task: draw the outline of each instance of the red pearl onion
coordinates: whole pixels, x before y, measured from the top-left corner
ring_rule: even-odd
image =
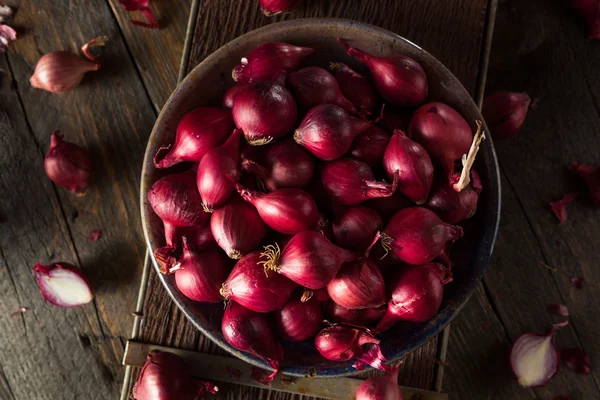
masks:
[[[281,252],[278,244],[266,246],[262,262],[267,270],[274,270],[300,285],[310,289],[322,289],[335,277],[343,262],[351,261],[357,258],[354,254],[333,244],[324,236],[314,231],[305,231],[295,235]]]
[[[410,207],[398,211],[389,222],[381,234],[384,248],[391,251],[404,262],[415,265],[426,264],[439,256],[450,243],[463,236],[463,228],[444,223],[434,212],[422,207]]]
[[[349,150],[355,137],[367,130],[370,125],[369,121],[358,119],[353,117],[341,107],[331,104],[323,104],[315,107],[310,110],[294,133],[294,140],[299,144],[303,146],[319,159],[324,160],[333,160],[339,158]]]
[[[204,398],[204,393],[214,393],[218,392],[218,387],[209,382],[196,380],[192,378],[183,359],[174,353],[154,351],[148,354],[148,358],[141,371],[138,380],[134,386],[132,395],[134,400],[191,400],[199,398]]]
[[[163,222],[164,226],[166,243],[170,247],[176,247],[185,231],[185,228],[194,227],[202,224],[207,221],[210,215],[204,212],[202,206],[202,200],[196,186],[196,180],[192,171],[169,175],[161,178],[153,184],[147,196],[150,204],[154,211],[160,218]]]
[[[471,169],[471,181],[465,189],[457,193],[449,182],[445,179],[436,179],[433,184],[429,198],[424,206],[433,211],[445,222],[451,224],[456,224],[473,216],[477,209],[478,200],[482,190],[482,186],[480,178],[476,171]]]
[[[352,103],[343,95],[335,78],[327,70],[317,67],[310,66],[291,73],[286,77],[286,84],[294,96],[301,110],[307,111],[320,104],[334,104],[339,106],[351,113],[355,113],[356,109]]]
[[[586,21],[588,25],[589,29],[589,39],[600,39],[600,3],[596,0],[570,0],[572,5]]]
[[[374,198],[391,196],[395,192],[397,184],[397,176],[392,184],[376,181],[372,171],[368,165],[360,161],[347,158],[336,160],[322,164],[321,169],[321,174],[324,190],[335,203],[342,205],[355,205]]]
[[[398,368],[396,365],[386,376],[377,376],[366,379],[359,387],[357,391],[356,400],[402,400],[404,399],[398,385]]]
[[[260,0],[261,8],[262,12],[268,17],[280,14],[299,4],[303,0]]]
[[[245,308],[234,301],[229,301],[222,320],[222,330],[224,338],[228,343],[237,349],[249,353],[262,359],[268,363],[275,371],[264,381],[269,381],[273,379],[278,372],[281,358],[283,358],[283,349],[276,337],[268,316],[264,314],[254,312]]]
[[[332,224],[332,228],[336,244],[344,248],[355,249],[362,252],[368,248],[377,232],[383,228],[383,219],[375,210],[362,206],[356,206],[338,211]]]
[[[557,331],[562,327],[567,325],[569,321],[565,321],[555,325],[547,334],[527,333],[523,334],[516,339],[513,343],[510,350],[510,359],[511,367],[518,380],[519,385],[526,387],[533,387],[543,385],[550,381],[557,372],[560,364],[560,354],[555,344],[554,337]]]
[[[356,58],[367,66],[371,72],[374,83],[377,90],[384,100],[396,105],[407,106],[414,106],[424,102],[428,93],[427,75],[419,63],[410,57],[399,55],[394,55],[386,57],[379,57],[361,50],[351,47],[346,43],[338,38],[338,42],[343,45],[349,55]]]
[[[380,166],[382,160],[391,136],[382,129],[377,126],[373,125],[366,131],[355,138],[349,152],[352,157],[367,164],[372,168]]]
[[[250,191],[236,183],[236,188],[244,200],[255,206],[259,214],[264,222],[275,231],[286,234],[295,234],[306,230],[315,229],[320,219],[319,212],[316,205],[309,194],[300,189],[294,188],[290,188],[280,189],[266,194],[254,191]]]
[[[221,290],[221,295],[226,299],[232,300],[253,311],[261,313],[270,312],[282,308],[297,285],[284,276],[267,270],[262,265],[263,260],[261,252],[255,251],[243,257],[238,261],[229,275],[223,284]]]
[[[375,113],[378,102],[377,96],[373,88],[368,80],[345,64],[341,63],[331,63],[330,68],[333,72],[335,77],[344,96],[353,103],[361,116],[371,115]]]
[[[383,163],[386,174],[389,180],[394,179],[394,176],[398,175],[398,190],[402,192],[406,197],[417,204],[421,204],[427,200],[433,181],[434,173],[434,169],[430,158],[426,150],[420,145],[414,141],[408,138],[404,132],[396,129],[386,149],[383,159]]]
[[[197,252],[189,246],[185,237],[183,237],[183,254],[176,264],[172,268],[175,272],[175,282],[178,289],[187,297],[195,301],[201,302],[216,303],[222,301],[220,293],[221,284],[227,277],[230,269],[222,252],[214,250],[203,251],[201,254]]]
[[[81,270],[67,263],[61,262],[45,266],[37,262],[33,269],[41,294],[46,301],[54,305],[65,308],[70,308],[80,306],[89,303],[93,300],[93,293],[88,281],[81,271]]]
[[[91,173],[91,164],[88,152],[75,144],[69,142],[63,141],[64,134],[57,130],[52,134],[49,148],[44,161],[44,165],[47,176],[56,184],[65,188],[78,195],[82,195],[86,191]]]
[[[213,212],[210,220],[211,232],[217,243],[231,259],[237,259],[258,247],[266,234],[267,227],[262,220],[255,207],[240,200],[234,200]]]
[[[295,341],[303,341],[315,336],[320,327],[323,320],[323,313],[321,307],[321,302],[314,296],[303,302],[299,295],[293,295],[281,309],[274,312],[274,317],[275,325],[281,337],[288,340]]]
[[[445,266],[437,263],[430,263],[416,266],[406,266],[399,269],[388,284],[388,307],[386,313],[377,326],[375,332],[381,332],[387,330],[399,321],[420,322],[427,321],[437,314],[442,301],[444,285],[447,281]]]
[[[569,170],[577,174],[580,178],[584,180],[587,185],[589,191],[590,197],[592,201],[596,207],[600,207],[600,167],[596,167],[575,162],[570,165]]]
[[[185,115],[180,121],[177,128],[175,141],[173,145],[164,146],[158,149],[154,157],[154,163],[157,168],[167,168],[184,161],[199,163],[208,151],[224,143],[231,133],[234,128],[233,120],[230,111],[225,109],[210,107],[198,107]]]
[[[241,169],[239,161],[240,155],[240,140],[242,133],[239,129],[236,129],[222,146],[209,150],[202,159],[198,167],[197,176],[197,187],[201,197],[203,207],[206,212],[211,212],[225,203],[235,189],[233,181],[239,180],[241,173]]]
[[[206,247],[216,243],[211,230],[210,224],[208,225],[202,225],[190,228],[187,229],[184,234],[186,238],[188,243],[193,249],[200,250]]]
[[[231,109],[233,107],[233,103],[236,96],[246,85],[247,84],[242,83],[238,83],[231,87],[224,95],[222,105],[227,108]]]
[[[334,279],[327,284],[328,293],[333,301],[343,307],[351,310],[355,309],[376,308],[386,303],[384,279],[379,269],[375,263],[369,259],[360,259],[353,262],[344,264],[339,271]]]
[[[248,143],[255,146],[267,144],[273,140],[281,138],[292,130],[296,122],[297,116],[297,107],[293,96],[280,81],[262,81],[249,84],[237,93],[234,100],[232,110],[233,118],[237,127],[242,130]]]
[[[259,80],[272,79],[274,75],[282,71],[290,72],[298,68],[303,59],[315,52],[315,48],[295,46],[290,44],[277,42],[269,42],[258,46],[254,49],[233,69],[232,74],[233,79],[237,82],[246,83]]]
[[[376,308],[357,309],[351,310],[343,307],[339,305],[332,300],[329,300],[326,305],[326,317],[330,322],[344,323],[359,326],[368,326],[382,318],[386,311],[386,304]]]
[[[506,139],[515,135],[520,131],[525,121],[531,100],[529,94],[503,91],[497,91],[486,97],[483,103],[482,113],[494,140]]]
[[[429,154],[433,160],[437,162],[444,170],[450,178],[454,172],[454,162],[469,152],[473,138],[473,136],[470,126],[460,114],[450,107],[442,103],[435,102],[426,104],[417,109],[411,118],[408,132],[408,136],[413,140],[422,145]]]

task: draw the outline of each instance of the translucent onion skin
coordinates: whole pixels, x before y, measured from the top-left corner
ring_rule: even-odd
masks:
[[[355,137],[367,130],[370,126],[370,122],[352,117],[349,113],[339,106],[331,104],[322,104],[311,109],[304,118],[294,134],[294,140],[308,150],[316,157],[322,160],[333,160],[342,157],[350,148]]]
[[[414,141],[408,138],[404,132],[400,130],[396,130],[392,136],[385,151],[383,158],[383,163],[386,174],[389,180],[393,180],[395,175],[398,174],[398,190],[404,194],[407,198],[417,204],[423,204],[427,199],[433,182],[434,174],[434,169],[430,158],[426,150],[420,145]]]
[[[92,171],[90,157],[87,151],[75,144],[63,140],[64,134],[58,130],[52,133],[49,149],[44,160],[44,166],[47,176],[57,185],[65,188],[78,195],[83,195],[87,189]]]
[[[444,222],[432,211],[422,207],[410,207],[398,211],[388,223],[384,230],[383,244],[400,259],[406,263],[416,265],[427,264],[440,255],[449,244],[463,236],[463,231],[461,227],[448,224]],[[385,235],[389,237],[386,245]]]
[[[467,187],[460,192],[456,192],[450,183],[445,179],[436,179],[433,184],[430,196],[424,206],[433,211],[445,222],[451,224],[457,224],[473,216],[477,209],[478,200],[482,190],[482,186],[480,178],[476,171],[472,168],[471,173],[471,181]]]
[[[344,209],[338,211],[332,223],[332,227],[335,243],[344,248],[360,251],[364,251],[368,248],[377,232],[383,228],[383,219],[376,210],[363,206],[355,206]]]
[[[301,302],[300,295],[293,295],[285,305],[279,310],[275,311],[273,315],[276,327],[281,337],[291,341],[303,341],[314,337],[319,330],[323,320],[323,313],[320,301],[314,296],[305,302]]]
[[[334,104],[339,106],[351,113],[356,113],[356,107],[343,94],[335,78],[326,70],[322,68],[312,66],[303,68],[288,75],[286,79],[287,86],[294,96],[301,110],[307,111],[320,104]]]
[[[377,265],[371,259],[360,259],[343,265],[342,266],[336,276],[327,286],[328,292],[332,300],[342,307],[353,310],[354,309],[376,308],[386,303],[385,286],[383,277]]]
[[[184,161],[199,163],[205,154],[210,150],[224,143],[234,129],[233,119],[229,110],[213,107],[199,107],[187,113],[180,121],[177,127],[176,136],[173,146],[169,145],[161,148],[157,151],[154,157],[154,163],[157,168],[167,168]]]
[[[375,125],[373,125],[366,131],[355,138],[349,151],[349,155],[356,159],[364,162],[372,168],[380,167],[383,157],[391,137],[388,133],[381,128]]]
[[[227,258],[219,251],[213,250],[209,250],[199,253],[188,245],[184,236],[183,245],[183,254],[174,267],[177,268],[175,272],[175,282],[178,289],[187,297],[195,301],[201,302],[216,303],[222,301],[220,293],[221,284],[228,276],[230,269]]]
[[[327,359],[340,362],[347,361],[360,355],[364,351],[363,346],[367,344],[378,344],[379,340],[364,330],[358,328],[345,325],[334,325],[325,328],[319,332],[315,339],[315,345],[320,354]]]
[[[355,260],[356,255],[333,244],[326,237],[315,231],[305,231],[295,235],[288,243],[278,258],[276,253],[268,260],[265,267],[273,269],[300,285],[309,289],[322,289],[335,277],[343,262]]]
[[[193,172],[188,171],[183,173],[168,175],[160,179],[153,184],[147,196],[148,200],[154,211],[161,219],[164,225],[166,243],[170,247],[177,247],[186,228],[193,227],[204,224],[211,215],[203,211],[202,200],[196,186],[196,179]]]
[[[237,181],[241,177],[240,152],[240,141],[242,133],[239,129],[236,129],[223,145],[209,151],[202,159],[198,167],[197,174],[197,187],[201,197],[204,210],[210,212],[226,203],[232,193],[235,189],[233,181]]]
[[[427,97],[428,91],[427,75],[419,63],[410,57],[399,55],[394,55],[386,57],[378,57],[374,55],[350,46],[340,39],[337,41],[343,45],[349,55],[356,58],[367,66],[371,72],[372,77],[378,92],[384,100],[395,105],[406,106],[415,106],[424,102]]]
[[[254,49],[233,69],[232,74],[233,79],[237,82],[247,83],[255,81],[272,79],[274,75],[281,71],[290,72],[298,68],[303,59],[315,52],[316,48],[297,46],[285,43],[277,42],[269,42],[258,46]]]
[[[494,140],[499,140],[506,139],[515,135],[520,131],[525,121],[531,101],[530,96],[526,93],[520,93],[504,91],[498,91],[491,94],[484,99],[482,110],[482,114],[489,128]]]
[[[225,299],[233,300],[248,309],[259,313],[265,313],[277,310],[283,307],[290,297],[297,285],[284,276],[271,271],[267,271],[261,263],[262,259],[260,251],[255,251],[245,256],[238,261],[229,275],[223,284],[221,290],[221,294]]]
[[[233,118],[237,127],[242,130],[248,143],[255,146],[267,144],[273,140],[281,138],[288,133],[292,131],[297,119],[297,108],[295,99],[280,81],[260,81],[249,84],[237,93],[234,99],[232,109]]]
[[[321,165],[321,177],[323,184],[324,190],[334,203],[346,206],[356,205],[370,199],[382,197],[389,197],[395,193],[397,180],[392,184],[376,181],[373,173],[370,167],[365,163],[357,160],[346,158],[341,159],[328,162]]]
[[[398,270],[388,284],[388,307],[386,313],[375,329],[376,332],[382,332],[390,328],[399,321],[418,322],[425,322],[435,316],[439,310],[442,301],[446,271],[443,265],[436,263],[430,263],[425,265],[407,266]]]
[[[260,0],[261,8],[262,12],[268,17],[272,16],[277,15],[290,9],[301,3],[302,0]]]
[[[280,189],[266,194],[254,191],[250,191],[238,184],[236,188],[244,200],[255,206],[263,221],[270,227],[278,232],[286,234],[294,234],[311,229],[315,229],[320,219],[319,210],[309,194],[300,189],[294,188],[290,188]]]
[[[356,400],[402,400],[404,399],[398,384],[398,368],[396,365],[387,375],[368,378],[360,385],[357,391]]]
[[[433,161],[437,162],[443,169],[450,178],[454,173],[454,164],[456,160],[460,160],[463,155],[468,153],[473,139],[473,133],[467,121],[456,111],[445,104],[437,102],[432,102],[419,107],[414,113],[410,121],[408,132],[408,137],[420,144],[426,149]]]
[[[264,238],[267,230],[266,226],[262,220],[255,207],[237,198],[212,213],[210,223],[212,235],[218,244],[231,259],[238,259],[258,247]]]
[[[331,63],[330,68],[339,84],[341,90],[345,97],[352,102],[361,116],[373,115],[376,111],[378,104],[378,97],[370,82],[360,74],[353,70],[345,64],[341,63]]]
[[[222,330],[225,340],[236,349],[249,353],[266,361],[275,371],[270,378],[272,380],[278,371],[281,359],[283,358],[283,349],[272,327],[269,317],[265,314],[257,313],[247,309],[233,301],[230,300],[223,316],[222,323]]]
[[[326,305],[325,311],[326,317],[330,322],[350,324],[357,326],[369,326],[383,317],[386,312],[387,306],[385,305],[375,308],[369,308],[350,310],[339,305],[332,300],[329,300]]]

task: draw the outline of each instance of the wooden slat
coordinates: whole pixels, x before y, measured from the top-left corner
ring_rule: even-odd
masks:
[[[469,90],[473,93],[478,72],[478,66],[487,1],[454,1],[442,7],[435,1],[386,1],[381,4],[369,1],[324,1],[306,0],[301,7],[291,13],[273,18],[265,18],[258,10],[256,2],[240,2],[232,0],[220,2],[218,7],[209,1],[200,1],[194,44],[192,48],[189,69],[191,69],[205,57],[230,40],[257,27],[280,20],[305,17],[342,17],[371,23],[399,33],[431,52],[450,68]],[[215,351],[215,346],[196,332],[172,303],[155,277],[150,278],[145,306],[144,321],[139,340],[176,347]],[[407,386],[429,388],[433,385],[434,363],[438,345],[437,338],[406,358],[404,366],[401,370],[400,382]],[[289,399],[289,395],[273,394],[253,389],[242,389],[237,387],[227,391],[229,398],[266,398]],[[170,321],[169,327],[165,329],[165,321]],[[455,56],[460,50],[460,57]]]

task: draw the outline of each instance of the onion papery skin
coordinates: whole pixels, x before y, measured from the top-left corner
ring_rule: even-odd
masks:
[[[290,72],[298,68],[303,59],[315,52],[316,48],[297,46],[285,43],[277,42],[269,42],[258,46],[254,49],[233,69],[232,74],[233,79],[237,82],[248,83],[253,81],[268,80],[281,71]]]
[[[356,400],[404,400],[398,384],[398,368],[396,365],[386,376],[377,376],[366,379],[359,387],[357,391]]]
[[[417,204],[423,204],[427,199],[433,182],[434,174],[434,169],[430,158],[426,150],[420,145],[414,141],[408,138],[404,132],[400,130],[396,130],[390,140],[383,157],[383,163],[386,174],[389,180],[393,180],[395,175],[398,174],[398,190],[404,194],[407,198]]]
[[[380,166],[391,136],[381,128],[375,125],[373,125],[366,131],[355,138],[349,152],[352,157],[367,164],[372,168],[375,168]]]
[[[456,192],[450,183],[445,179],[436,179],[433,184],[430,196],[424,206],[433,211],[445,222],[451,224],[456,224],[472,217],[476,213],[478,201],[482,190],[482,186],[480,178],[473,168],[471,171],[471,181],[467,187],[460,192]]]
[[[64,51],[56,51],[44,55],[38,60],[33,74],[30,78],[30,83],[32,87],[45,90],[54,93],[64,93],[78,86],[86,73],[90,71],[94,71],[100,68],[99,64],[86,60],[74,54]]]
[[[184,161],[199,163],[206,153],[210,150],[224,143],[234,129],[233,121],[230,110],[213,107],[198,107],[185,115],[180,121],[177,127],[176,136],[174,144],[160,148],[156,153],[154,157],[154,163],[157,168],[167,168]]]
[[[211,212],[215,209],[223,205],[228,200],[235,188],[233,181],[237,181],[241,177],[240,152],[240,141],[242,133],[240,130],[236,129],[223,145],[209,151],[203,158],[198,167],[197,176],[197,187],[202,199],[203,209],[207,212]]]
[[[376,88],[378,92],[384,100],[395,105],[406,106],[415,106],[421,104],[426,100],[428,93],[428,86],[426,73],[418,62],[409,57],[400,55],[394,55],[386,57],[379,57],[361,50],[352,47],[338,38],[338,42],[342,44],[350,56],[354,57],[365,64],[370,70]]]
[[[263,221],[271,228],[278,232],[285,234],[294,234],[311,229],[315,229],[320,219],[319,210],[309,194],[300,189],[294,188],[290,188],[280,189],[266,194],[254,191],[245,190],[241,185],[235,185],[238,191],[244,200],[255,206]]]
[[[262,259],[260,251],[255,251],[243,257],[238,261],[229,275],[223,284],[221,290],[221,295],[228,300],[233,300],[246,308],[259,313],[266,313],[282,308],[287,301],[297,285],[284,276],[271,271],[267,271],[261,263]]]
[[[247,85],[237,93],[233,101],[232,114],[236,126],[242,130],[248,143],[255,146],[267,144],[273,140],[279,139],[292,131],[297,119],[297,108],[295,99],[280,81],[259,81]]]
[[[262,220],[255,207],[250,204],[244,202],[238,198],[230,202],[212,213],[210,224],[212,234],[218,244],[231,259],[238,259],[245,255],[259,246],[266,234],[267,227]]]
[[[220,290],[222,283],[228,276],[230,269],[227,258],[219,251],[213,250],[209,250],[199,253],[189,247],[184,236],[183,245],[183,254],[174,267],[175,271],[175,283],[180,292],[190,299],[200,302],[216,303],[222,301]]]
[[[272,380],[277,373],[279,368],[280,361],[283,357],[283,349],[272,327],[269,317],[265,314],[257,313],[246,308],[235,302],[230,300],[227,305],[222,321],[222,330],[224,338],[230,345],[239,350],[249,353],[262,359],[270,365],[275,371],[269,378]]]
[[[376,111],[378,104],[378,98],[371,84],[368,80],[345,64],[341,63],[331,63],[330,67],[337,81],[344,96],[353,103],[355,107],[361,116],[373,115]]]
[[[56,131],[52,134],[49,148],[44,160],[44,166],[47,176],[57,185],[65,188],[78,195],[83,195],[87,189],[92,171],[90,157],[87,151],[75,144],[63,140],[64,135],[61,131]]]
[[[148,354],[148,358],[141,371],[138,380],[133,389],[132,398],[136,400],[191,400],[203,397],[206,392],[215,393],[219,390],[214,384],[193,379],[189,373],[186,365],[183,359],[174,353],[154,351]]]
[[[301,3],[302,0],[260,0],[261,7],[262,13],[269,17],[272,16],[277,15],[290,9]]]
[[[411,207],[398,211],[388,223],[384,230],[383,245],[404,262],[415,265],[427,264],[440,255],[450,243],[463,236],[463,231],[461,227],[448,224],[444,222],[432,211],[422,207]]]
[[[497,91],[486,97],[483,103],[482,114],[489,128],[494,140],[499,140],[506,139],[515,135],[520,131],[525,121],[531,101],[529,94],[503,91]]]
[[[323,320],[323,315],[321,303],[315,296],[312,297],[305,302],[302,302],[300,296],[294,294],[281,309],[274,312],[274,319],[277,330],[282,338],[292,341],[303,341],[314,337],[319,330]]]
[[[322,104],[311,109],[306,115],[297,129],[294,134],[294,140],[309,151],[316,157],[322,160],[333,160],[342,157],[350,148],[355,137],[367,130],[371,124],[369,121],[359,119],[352,117],[349,113],[339,106],[331,104]]]
[[[355,206],[339,210],[332,224],[332,228],[336,244],[344,248],[360,251],[364,251],[368,248],[377,232],[383,228],[383,218],[374,210],[364,206]]]
[[[383,317],[386,312],[387,306],[385,305],[375,308],[369,308],[350,310],[339,305],[332,300],[329,300],[326,305],[325,313],[326,318],[331,322],[349,324],[357,326],[369,326]]]
[[[460,160],[463,155],[468,153],[473,139],[473,133],[467,121],[456,111],[445,104],[437,102],[432,102],[419,107],[414,113],[410,121],[408,132],[408,137],[422,145],[429,154],[432,160],[440,165],[450,178],[454,173],[454,164],[456,160]]]
[[[341,248],[330,242],[326,237],[315,231],[305,231],[295,235],[288,243],[280,255],[278,246],[272,246],[263,254],[266,268],[275,270],[303,287],[310,289],[322,289],[335,277],[343,262],[351,261],[357,258],[355,254]]]
[[[299,108],[305,112],[320,104],[333,104],[337,105],[351,113],[356,113],[356,108],[342,93],[336,79],[326,70],[318,67],[310,66],[288,74],[285,82],[297,101]]]
[[[185,172],[181,173],[168,175],[156,181],[152,186],[147,196],[148,200],[154,211],[160,218],[163,222],[166,242],[168,246],[175,247],[179,245],[182,236],[187,228],[193,227],[204,224],[209,219],[210,214],[203,212],[202,200],[196,186],[196,180],[193,172]]]
[[[390,328],[399,321],[416,322],[426,322],[438,313],[442,301],[446,271],[444,266],[438,263],[430,263],[425,265],[407,266],[396,271],[388,286],[388,307],[386,313],[375,329],[376,332],[382,332]]]
[[[570,165],[569,170],[577,174],[580,178],[584,180],[587,185],[589,191],[590,197],[592,201],[596,207],[600,207],[600,167],[581,164],[581,163],[574,162]]]
[[[386,299],[384,279],[378,267],[372,260],[363,258],[356,261],[344,264],[340,269],[336,276],[327,286],[331,299],[341,306],[348,309],[353,309],[376,308],[386,303]]]
[[[396,189],[397,179],[392,184],[376,181],[371,168],[365,163],[357,160],[346,158],[325,163],[321,165],[321,174],[324,190],[334,203],[346,206],[356,205],[370,199],[381,197],[387,197],[393,195]]]

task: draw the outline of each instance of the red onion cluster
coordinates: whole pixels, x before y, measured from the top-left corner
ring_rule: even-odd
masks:
[[[471,126],[480,125],[480,121],[466,121],[456,110],[441,102],[424,103],[429,95],[426,73],[417,61],[402,55],[376,56],[342,43],[348,53],[366,65],[362,75],[359,62],[349,66],[331,59],[331,72],[308,63],[315,48],[275,42],[258,45],[231,72],[237,83],[224,93],[222,108],[200,107],[187,113],[179,123],[174,144],[160,149],[155,156],[156,167],[163,168],[185,161],[196,164],[187,171],[161,176],[148,192],[148,201],[163,223],[166,244],[152,252],[163,273],[172,273],[180,293],[195,302],[227,302],[222,322],[223,337],[231,346],[263,359],[276,371],[265,380],[273,379],[284,356],[280,340],[312,341],[325,359],[343,362],[354,359],[354,368],[361,369],[367,365],[391,371],[379,347],[379,341],[366,327],[382,332],[401,320],[405,323],[425,322],[436,315],[443,301],[443,289],[452,279],[449,248],[464,233],[459,223],[475,214],[483,182],[472,167],[481,134],[472,135]],[[369,380],[361,388],[363,398],[377,398],[382,391],[397,392],[389,378]],[[577,164],[572,167],[589,185],[596,200],[595,169]],[[265,13],[279,13],[297,1],[262,1]],[[456,166],[464,158],[462,171]]]

